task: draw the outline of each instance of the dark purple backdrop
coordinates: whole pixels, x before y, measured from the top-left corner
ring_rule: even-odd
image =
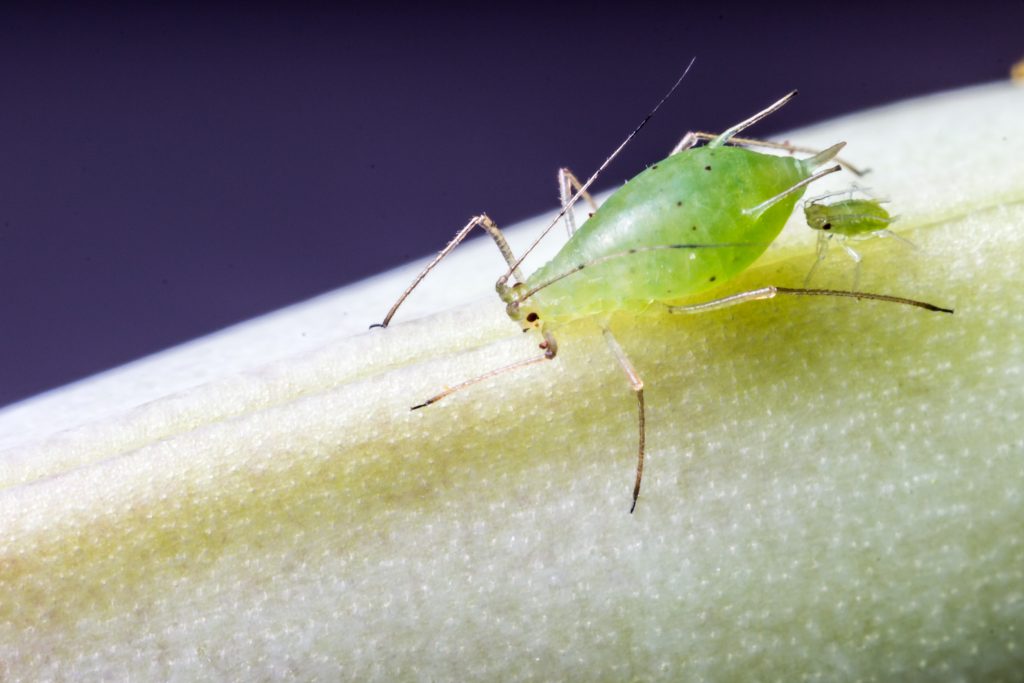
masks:
[[[598,185],[611,187],[663,154],[687,127],[718,128],[746,115],[796,86],[802,97],[759,130],[764,133],[915,95],[1007,76],[1011,63],[1024,56],[1024,1],[994,9],[974,3],[871,6],[867,3],[760,3],[754,8],[723,9],[715,3],[623,4],[614,14],[556,2],[507,10],[483,2],[457,9],[238,9],[0,11],[0,405],[337,287],[435,250],[473,213],[485,210],[506,225],[556,205],[555,170],[564,163],[586,176],[648,110],[694,54],[699,59],[687,82]]]

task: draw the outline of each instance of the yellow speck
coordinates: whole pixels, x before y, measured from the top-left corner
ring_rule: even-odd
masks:
[[[1012,81],[1019,84],[1024,84],[1024,59],[1021,59],[1012,66],[1010,73]]]

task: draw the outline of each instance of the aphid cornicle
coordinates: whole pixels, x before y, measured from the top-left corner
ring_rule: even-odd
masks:
[[[481,227],[493,238],[508,263],[508,271],[496,282],[499,295],[506,304],[508,315],[526,330],[535,328],[542,334],[541,354],[459,383],[413,407],[422,408],[468,386],[503,373],[555,358],[558,349],[554,333],[560,325],[583,318],[593,318],[602,331],[608,346],[626,374],[638,402],[639,444],[631,510],[635,509],[643,473],[645,442],[644,382],[607,325],[610,314],[621,310],[643,315],[697,313],[782,295],[828,296],[878,300],[915,306],[934,311],[953,312],[927,303],[880,294],[768,286],[696,303],[681,303],[708,288],[722,284],[746,269],[777,237],[807,185],[823,175],[840,170],[840,165],[815,171],[837,155],[843,142],[804,159],[763,154],[745,148],[725,146],[740,131],[778,109],[794,96],[796,91],[721,134],[687,133],[669,157],[649,167],[614,193],[578,231],[573,232],[572,206],[581,196],[590,199],[586,189],[643,124],[637,127],[586,183],[580,184],[566,169],[561,172],[563,209],[541,237],[565,216],[570,229],[570,239],[557,255],[527,278],[518,269],[524,255],[517,260],[495,223],[486,215],[473,217],[411,283],[378,326],[386,327],[400,305],[431,269],[476,227]],[[680,79],[643,122],[646,122],[679,84]],[[802,149],[771,142],[765,145],[794,151]],[[699,140],[709,140],[707,146],[695,147]]]
[[[849,240],[859,240],[874,237],[892,237],[912,247],[910,242],[887,229],[895,220],[878,199],[853,197],[852,192],[867,193],[862,189],[855,186],[849,190],[830,193],[806,200],[804,204],[805,219],[809,227],[818,232],[816,259],[805,279],[804,286],[808,285],[821,262],[826,259],[830,242],[836,240],[855,263],[853,289],[858,289],[862,256],[845,242]],[[850,198],[823,204],[826,199],[850,193]]]

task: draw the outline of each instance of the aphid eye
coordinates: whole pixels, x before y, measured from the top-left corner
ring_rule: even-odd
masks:
[[[823,224],[822,229],[825,230],[830,230],[832,226],[832,224],[827,222]]]
[[[707,171],[711,171],[711,167],[712,166],[708,165],[703,168]]]
[[[536,321],[539,319],[539,315],[535,312],[530,312],[527,316],[526,320],[531,323]]]

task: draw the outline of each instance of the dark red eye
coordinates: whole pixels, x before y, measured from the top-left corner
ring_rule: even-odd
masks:
[[[527,317],[526,320],[531,323],[536,321],[539,319],[539,315],[535,312],[530,312]]]
[[[824,223],[822,227],[823,230],[830,230],[832,226],[832,224],[830,223]]]

